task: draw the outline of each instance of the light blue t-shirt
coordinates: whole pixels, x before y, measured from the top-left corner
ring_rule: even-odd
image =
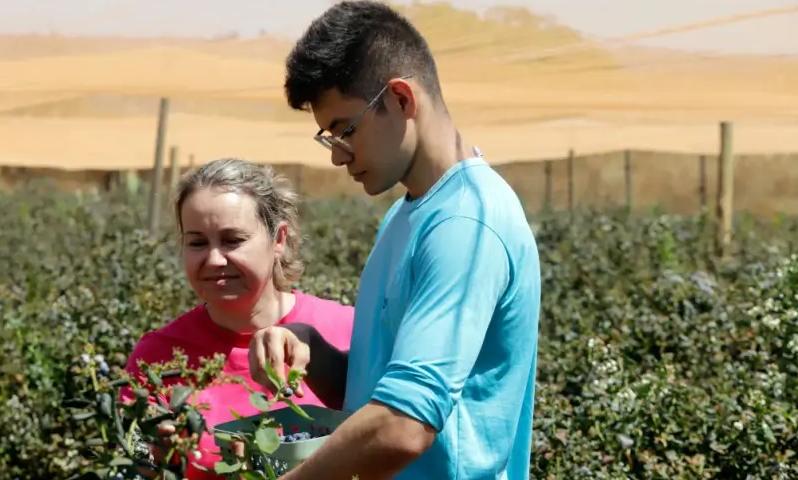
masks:
[[[411,202],[401,198],[392,206],[382,223],[361,278],[355,309],[344,410],[352,413],[374,399],[432,426],[439,432],[431,448],[397,476],[398,480],[427,480],[528,479],[533,421],[540,296],[540,268],[536,243],[522,207],[511,187],[480,157],[457,162],[424,196]]]

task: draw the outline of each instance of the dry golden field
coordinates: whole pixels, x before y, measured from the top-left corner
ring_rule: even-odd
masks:
[[[441,3],[403,7],[429,40],[437,57],[448,104],[469,141],[480,146],[491,163],[510,163],[563,157],[570,148],[582,156],[629,149],[690,155],[718,153],[718,121],[728,120],[735,122],[734,149],[742,154],[798,153],[798,59],[787,57],[721,57],[596,43],[563,26],[551,24],[525,10],[495,7],[484,19]],[[328,168],[328,154],[310,139],[316,128],[311,115],[289,111],[282,96],[283,59],[291,43],[271,38],[211,40],[189,39],[67,38],[56,36],[0,36],[0,165],[8,167],[54,168],[72,171],[93,170],[147,169],[153,162],[158,100],[162,96],[172,99],[166,146],[178,145],[184,166],[190,152],[198,162],[231,154],[265,162]],[[682,164],[662,155],[651,173]],[[646,181],[647,188],[657,189],[657,178]],[[638,177],[644,178],[646,166],[638,165]]]

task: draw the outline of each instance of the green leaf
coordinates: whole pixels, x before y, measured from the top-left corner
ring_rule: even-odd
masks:
[[[215,463],[214,468],[215,473],[220,474],[226,474],[233,473],[238,471],[242,468],[242,464],[238,463],[230,464],[224,461],[220,461]]]
[[[194,391],[192,387],[184,385],[177,385],[172,389],[172,393],[169,404],[169,408],[175,411],[181,410],[190,396]]]
[[[133,390],[133,392],[135,396],[138,401],[146,402],[148,401],[150,396],[150,392],[146,389],[138,389],[138,388]]]
[[[118,379],[109,383],[110,387],[115,389],[121,387],[126,387],[130,385],[129,381],[125,379]]]
[[[245,479],[248,480],[262,480],[266,478],[267,478],[264,474],[256,471],[250,470],[245,471],[241,472],[241,476]]]
[[[764,435],[765,438],[767,442],[772,443],[776,443],[777,441],[772,431],[772,430],[768,424],[764,422],[762,422],[762,427]]]
[[[75,414],[72,415],[72,419],[76,421],[83,421],[91,418],[95,416],[97,412],[90,411],[88,412],[79,412]]]
[[[311,417],[291,400],[285,397],[284,401],[291,409],[293,411],[304,418],[311,421],[314,419]]]
[[[263,412],[269,412],[272,403],[263,392],[253,392],[250,396],[250,402],[252,406],[259,410]]]
[[[110,461],[109,466],[114,467],[128,466],[132,466],[134,463],[132,459],[124,457],[115,457],[114,459]]]
[[[278,376],[276,371],[270,363],[266,362],[264,365],[267,375],[275,387],[277,387],[278,391],[282,391],[284,388],[284,384]]]
[[[232,442],[233,441],[233,437],[230,433],[222,431],[216,430],[213,431],[213,436],[218,439],[222,441],[228,442]]]
[[[112,418],[113,402],[112,397],[107,393],[103,393],[98,396],[97,402],[99,410],[102,415],[107,418]]]
[[[186,416],[188,429],[190,434],[196,433],[200,434],[206,431],[206,423],[201,413],[196,410],[192,408],[187,411]]]
[[[93,447],[105,445],[105,443],[102,438],[97,437],[99,438],[93,438],[86,440],[85,445],[88,447]]]
[[[162,386],[163,383],[161,378],[153,371],[151,370],[147,370],[147,377],[150,382],[153,386],[158,387]]]
[[[240,414],[236,412],[236,411],[231,408],[230,407],[229,411],[234,418],[239,420],[245,418]]]
[[[134,453],[124,435],[120,434],[116,435],[117,442],[127,456],[133,457]]]
[[[288,374],[287,382],[292,388],[298,385],[301,381],[304,375],[304,372],[295,369],[291,369]]]
[[[255,433],[255,443],[261,452],[266,455],[270,455],[278,449],[280,445],[280,440],[279,435],[275,429],[269,428],[260,428]]]
[[[85,408],[91,405],[90,401],[83,399],[70,399],[63,402],[63,406],[66,408]]]
[[[266,463],[265,468],[266,474],[269,480],[277,480],[277,477],[272,466],[268,463]]]

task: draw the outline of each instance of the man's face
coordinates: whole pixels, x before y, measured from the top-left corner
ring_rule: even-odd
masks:
[[[374,106],[369,107],[369,101],[342,96],[336,88],[326,92],[313,109],[314,117],[320,128],[325,130],[324,135],[341,136],[355,122],[354,129],[342,139],[347,145],[333,144],[330,151],[332,163],[336,166],[344,166],[351,177],[357,182],[361,183],[368,194],[374,196],[387,191],[403,179],[415,152],[415,134],[412,121],[408,121],[399,100],[389,91],[384,93]]]

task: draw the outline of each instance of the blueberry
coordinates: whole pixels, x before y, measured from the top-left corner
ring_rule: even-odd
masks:
[[[290,387],[286,387],[284,390],[283,394],[285,397],[289,397],[293,396],[294,392],[292,388]]]

